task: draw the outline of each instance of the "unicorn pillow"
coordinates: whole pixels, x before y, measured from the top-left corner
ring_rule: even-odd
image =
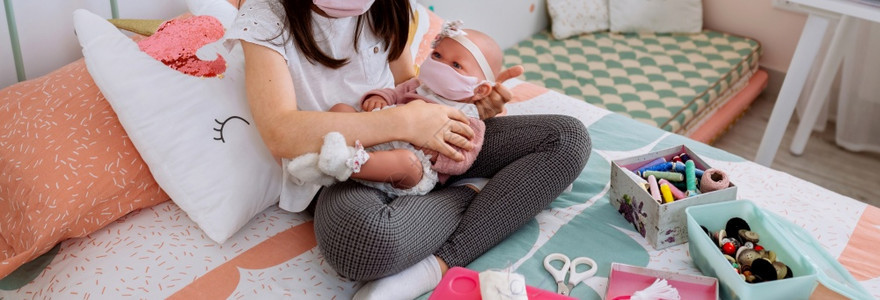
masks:
[[[103,18],[84,10],[74,11],[74,23],[88,70],[118,116],[120,122],[160,186],[171,198],[212,240],[222,244],[257,214],[278,201],[282,180],[280,167],[263,143],[254,123],[245,97],[243,54],[239,45],[229,50],[222,46],[222,34],[234,19],[237,10],[225,0],[188,0],[187,4],[196,17],[166,22],[150,37],[138,45]],[[189,32],[203,33],[194,39]]]

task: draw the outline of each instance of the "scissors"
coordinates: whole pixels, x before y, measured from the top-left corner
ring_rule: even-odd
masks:
[[[573,260],[570,260],[568,256],[560,253],[552,253],[545,257],[544,262],[544,267],[553,277],[557,284],[557,293],[563,295],[568,296],[574,287],[581,282],[593,276],[597,271],[596,262],[588,257],[577,257]],[[590,265],[590,269],[586,271],[578,273],[576,267],[581,264]],[[562,261],[563,265],[561,269],[554,268],[550,263],[555,260]],[[566,273],[569,275],[569,280],[567,286],[565,282]]]

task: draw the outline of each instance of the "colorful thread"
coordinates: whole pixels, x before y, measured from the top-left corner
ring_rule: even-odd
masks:
[[[652,166],[648,166],[640,168],[637,172],[654,171],[672,171],[675,164],[675,162],[663,162],[665,163],[657,164]]]
[[[687,190],[690,196],[696,193],[697,189],[696,185],[695,166],[694,161],[690,160],[685,163],[686,169],[685,174],[686,178]]]
[[[673,164],[672,171],[683,173],[687,172],[686,171],[686,164],[684,163],[679,163],[677,162]],[[705,171],[698,168],[694,168],[696,178],[702,178],[703,175]]]
[[[651,171],[646,171],[640,174],[642,177],[653,176],[660,179],[666,179],[669,181],[677,182],[684,181],[684,176],[680,173],[673,172]]]
[[[666,203],[670,203],[674,201],[673,195],[671,193],[671,189],[669,185],[670,184],[663,183],[665,184],[660,184],[660,190],[662,194],[663,201]]]
[[[650,187],[650,192],[653,199],[659,201],[661,200],[661,193],[658,187],[658,183],[656,177],[652,175],[648,176],[648,180]]]
[[[661,157],[651,161],[646,164],[631,169],[635,169],[637,173],[643,170],[644,169],[652,167],[666,162],[665,158]]]
[[[729,187],[730,184],[729,179],[726,173],[720,170],[709,168],[701,179],[701,185],[700,190],[704,193],[723,189]]]
[[[675,200],[679,200],[683,199],[687,197],[687,195],[678,188],[672,183],[664,179],[662,179],[657,182],[662,186],[663,184],[667,184],[674,199]]]

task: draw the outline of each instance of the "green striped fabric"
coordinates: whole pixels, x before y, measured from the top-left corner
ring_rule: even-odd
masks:
[[[671,132],[681,132],[690,121],[706,107],[718,107],[717,98],[741,78],[748,76],[756,69],[761,48],[759,43],[750,39],[712,31],[705,31],[697,34],[655,34],[651,33],[625,34],[602,32],[561,40],[553,39],[548,32],[539,33],[505,51],[504,61],[507,68],[520,63],[525,69],[524,80],[535,83]]]

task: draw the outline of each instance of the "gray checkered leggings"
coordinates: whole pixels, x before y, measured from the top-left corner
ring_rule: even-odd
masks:
[[[351,181],[340,183],[324,189],[315,204],[314,221],[316,238],[327,262],[341,275],[354,280],[372,280],[399,272],[432,254],[439,256],[450,266],[463,266],[469,263],[511,234],[534,217],[559,195],[582,171],[590,154],[591,144],[586,128],[575,118],[557,115],[499,116],[487,120],[484,146],[472,167],[466,174],[448,179],[450,183],[460,178],[482,177],[493,178],[479,194],[466,187],[441,187],[424,196],[406,196],[390,199],[382,192]]]

